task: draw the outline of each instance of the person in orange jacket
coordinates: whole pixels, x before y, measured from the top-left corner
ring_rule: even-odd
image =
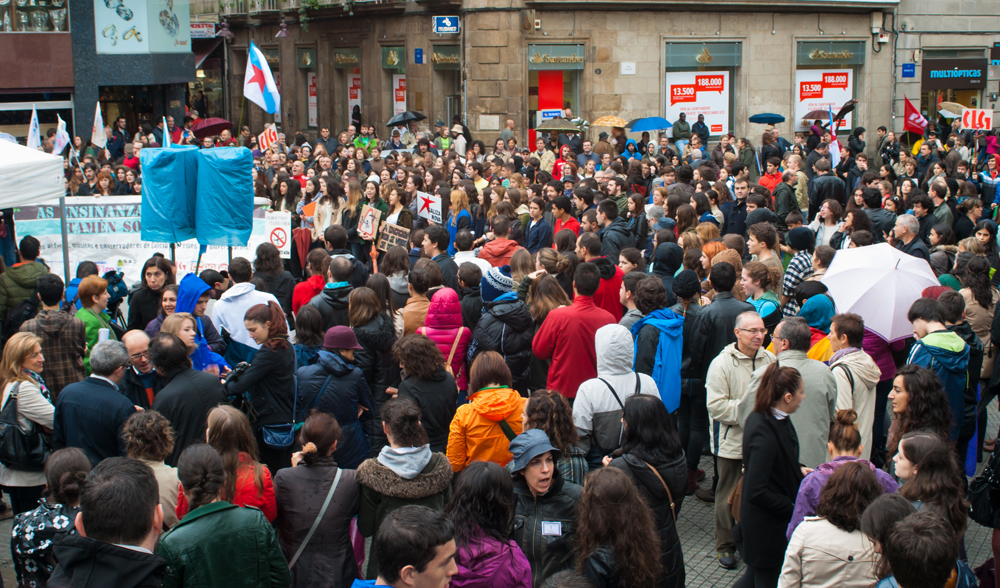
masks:
[[[522,432],[522,422],[525,399],[512,389],[512,376],[502,356],[495,351],[487,351],[478,356],[472,366],[469,379],[469,403],[459,406],[451,423],[447,449],[447,456],[455,473],[462,471],[473,461],[491,461],[504,467],[512,458],[509,448],[510,440]]]

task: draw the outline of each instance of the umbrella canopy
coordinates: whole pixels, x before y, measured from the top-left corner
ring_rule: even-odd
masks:
[[[810,121],[815,120],[828,121],[830,116],[829,111],[823,110],[814,110],[805,114],[802,118]]]
[[[405,111],[393,117],[387,122],[387,127],[392,127],[408,123],[414,121],[418,121],[426,119],[427,117],[421,113],[413,111]]]
[[[938,114],[946,117],[947,118],[960,118],[962,115],[963,109],[967,107],[954,102],[945,101],[938,104]]]
[[[605,116],[599,118],[591,123],[592,126],[603,127],[612,127],[625,128],[627,124],[626,120],[617,116]]]
[[[233,125],[230,121],[220,118],[208,118],[199,121],[192,126],[192,132],[195,137],[199,139],[220,134],[223,130],[227,130],[231,129]]]
[[[749,118],[749,122],[757,124],[769,124],[773,125],[785,122],[785,117],[781,115],[773,113],[763,113],[754,115]]]
[[[633,132],[642,132],[662,130],[670,128],[674,126],[664,118],[660,117],[646,117],[644,118],[635,119],[627,123],[627,127]]]
[[[927,261],[904,253],[885,243],[868,247],[840,250],[821,280],[827,286],[839,313],[851,312],[862,316],[866,327],[890,342],[910,336],[912,332],[912,325],[907,319],[907,313],[913,302],[920,298],[924,288],[940,285]]]
[[[559,117],[551,119],[549,119],[543,122],[542,124],[535,128],[535,131],[550,132],[579,132],[580,130],[578,125],[567,119]]]

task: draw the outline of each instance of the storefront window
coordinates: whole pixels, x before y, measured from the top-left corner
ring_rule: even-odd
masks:
[[[399,46],[381,47],[382,87],[389,87],[388,109],[383,108],[383,114],[387,116],[386,120],[407,110],[406,101],[406,52],[405,47]]]
[[[926,52],[937,58],[925,58],[922,63],[921,90],[921,110],[932,126],[938,130],[939,137],[943,142],[950,131],[951,122],[957,117],[961,117],[962,113],[956,105],[968,108],[979,108],[982,103],[982,93],[985,88],[989,61],[981,57],[985,52],[973,52],[980,58],[945,58],[953,56],[941,52],[937,54]],[[966,56],[955,53],[955,57]]]
[[[544,121],[562,115],[561,111],[566,108],[570,108],[575,116],[582,116],[579,107],[579,99],[580,72],[585,66],[585,47],[581,45],[529,45],[528,50],[529,86],[529,145],[533,148],[535,135],[534,129]]]
[[[732,84],[742,59],[742,43],[666,43],[666,90],[665,118],[672,123],[678,119],[681,112],[685,113],[688,124],[693,124],[703,114],[711,136],[715,137],[731,132],[733,128],[734,116]]]
[[[47,93],[45,94],[18,94],[0,95],[0,133],[6,133],[14,137],[23,144],[27,138],[33,105],[37,112],[41,134],[44,139],[48,130],[57,126],[57,115],[65,121],[67,130],[72,134],[74,127],[72,95],[68,93]],[[90,140],[88,135],[84,140]]]
[[[0,32],[65,32],[69,31],[67,0],[0,0]]]
[[[859,68],[864,65],[866,50],[865,42],[798,42],[795,89],[796,93],[794,131],[806,133],[817,118],[805,116],[810,113],[820,111],[836,114],[847,101],[856,98]],[[854,127],[854,113],[852,112],[839,122],[838,133],[850,132]],[[824,123],[829,123],[828,115],[821,118]]]

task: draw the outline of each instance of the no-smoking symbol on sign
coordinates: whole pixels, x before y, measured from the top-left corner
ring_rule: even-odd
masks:
[[[287,235],[285,230],[281,227],[277,227],[272,230],[270,234],[270,241],[276,248],[281,249],[284,247],[287,242]]]

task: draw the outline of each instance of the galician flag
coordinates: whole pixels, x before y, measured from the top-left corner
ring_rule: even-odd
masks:
[[[72,141],[66,130],[66,123],[57,113],[57,118],[58,122],[57,127],[57,131],[54,139],[53,148],[53,154],[60,155],[66,147]]]
[[[163,118],[163,134],[162,132],[164,143],[161,147],[168,148],[171,146],[171,138],[169,129],[166,120],[165,115]]]
[[[33,105],[32,115],[30,121],[29,130],[26,143],[27,147],[31,149],[37,150],[41,148],[40,126],[38,120],[37,111]]]
[[[105,128],[99,102],[97,102],[95,116],[92,131],[91,144],[94,146],[102,149],[106,147],[107,139]]]
[[[839,121],[834,121],[833,115],[831,107],[828,106],[828,110],[830,118],[830,122],[831,142],[829,146],[829,150],[831,161],[831,166],[836,167],[841,162],[840,147],[836,132]]]
[[[264,55],[252,41],[248,53],[248,60],[245,75],[245,80],[243,91],[245,98],[257,104],[267,112],[273,114],[278,113],[280,108],[280,94]]]

